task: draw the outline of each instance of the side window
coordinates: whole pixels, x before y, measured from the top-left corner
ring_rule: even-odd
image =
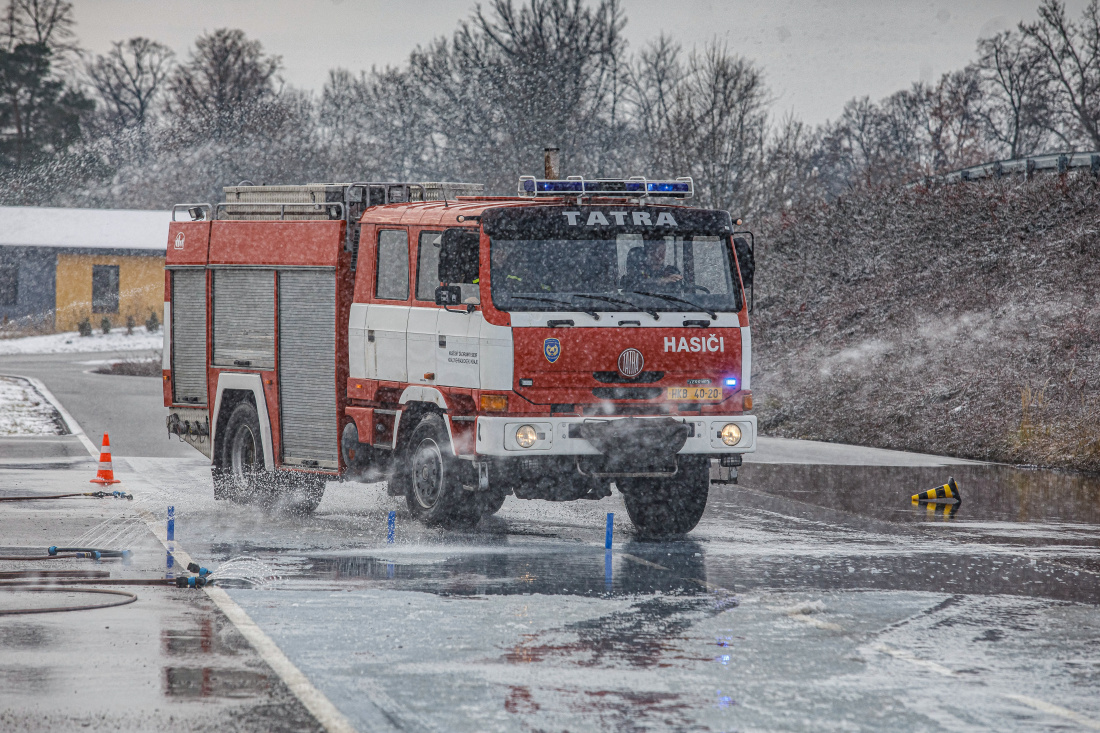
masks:
[[[375,298],[390,300],[407,300],[409,295],[409,266],[408,233],[404,230],[381,230],[378,236],[378,261]]]
[[[118,313],[119,307],[119,265],[93,265],[92,274],[92,313]]]
[[[416,283],[416,300],[435,302],[435,290],[439,283],[439,261],[442,232],[436,231],[423,231],[419,236]]]

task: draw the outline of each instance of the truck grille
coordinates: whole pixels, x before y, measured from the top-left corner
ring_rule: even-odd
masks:
[[[625,400],[648,400],[653,399],[661,395],[664,390],[659,387],[599,387],[592,390],[594,396],[600,399]]]
[[[625,377],[617,371],[595,371],[592,375],[596,381],[606,384],[645,384],[657,382],[664,378],[666,372],[660,371],[643,371],[636,377],[631,379]]]

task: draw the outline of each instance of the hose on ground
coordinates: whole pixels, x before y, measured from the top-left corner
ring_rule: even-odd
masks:
[[[0,502],[29,501],[59,499],[75,497],[113,498],[133,500],[133,495],[125,492],[117,491],[108,492],[104,491],[97,491],[93,492],[86,492],[51,495],[15,496],[0,496]]]
[[[84,588],[74,589],[62,587],[49,587],[31,585],[17,588],[18,592],[54,593],[66,592],[87,593],[119,596],[123,599],[101,604],[87,604],[74,606],[10,609],[0,609],[0,616],[4,616],[103,609],[129,604],[137,601],[137,594],[126,591],[109,589]]]

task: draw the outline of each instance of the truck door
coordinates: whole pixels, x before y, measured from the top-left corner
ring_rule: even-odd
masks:
[[[438,384],[436,354],[438,347],[437,319],[441,311],[435,304],[435,289],[438,284],[438,263],[442,231],[422,231],[418,237],[415,305],[410,309],[407,334],[407,360],[408,382],[412,384]]]
[[[336,287],[335,272],[327,270],[285,270],[278,274],[279,382],[283,463],[333,469],[338,467],[338,438],[335,358]]]
[[[367,341],[373,340],[374,353],[367,363],[367,378],[408,383],[407,359],[406,355],[409,312],[410,261],[407,229],[383,229],[378,232],[376,278],[374,294],[375,301],[367,307]]]

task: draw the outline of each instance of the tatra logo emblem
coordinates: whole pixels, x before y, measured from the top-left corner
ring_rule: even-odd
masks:
[[[548,338],[544,340],[544,345],[543,350],[545,358],[552,364],[556,362],[561,353],[561,345],[559,339],[555,338]]]
[[[644,364],[644,359],[640,351],[634,348],[628,348],[621,353],[618,360],[618,370],[622,376],[629,378],[633,378],[639,375],[642,371]]]
[[[180,250],[184,249],[185,240],[185,236],[183,232],[178,232],[174,240],[174,249]]]

